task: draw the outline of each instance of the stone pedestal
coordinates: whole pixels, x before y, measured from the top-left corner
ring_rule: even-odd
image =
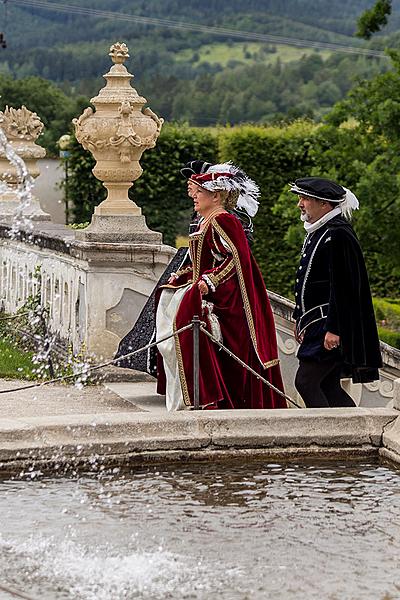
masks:
[[[0,221],[7,223],[12,223],[18,214],[18,208],[19,198],[16,193],[12,194],[5,193],[7,194],[0,194]],[[33,221],[50,221],[51,219],[50,215],[42,210],[38,199],[33,195],[30,200],[29,205],[24,207],[22,211],[23,216]]]
[[[124,216],[120,215],[100,215],[94,214],[90,225],[86,229],[76,231],[76,239],[91,242],[97,242],[102,243],[111,242],[115,243],[130,242],[152,244],[158,245],[162,243],[162,234],[151,230],[147,227],[144,215],[136,215],[138,216],[128,215]]]

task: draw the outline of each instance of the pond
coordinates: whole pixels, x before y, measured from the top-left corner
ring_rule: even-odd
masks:
[[[130,600],[186,599],[261,600],[270,599],[392,600],[400,598],[400,471],[372,462],[271,463],[259,461],[241,462],[206,463],[154,466],[123,472],[115,469],[98,476],[86,474],[74,478],[46,477],[36,473],[0,482],[0,584],[42,600]],[[0,591],[0,598],[14,597]]]

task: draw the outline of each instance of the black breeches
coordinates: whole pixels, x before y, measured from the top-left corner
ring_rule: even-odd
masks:
[[[302,398],[307,408],[326,407],[352,407],[356,406],[352,398],[343,389],[340,384],[341,366],[339,362],[330,360],[318,362],[300,360],[298,369],[295,379],[295,386]]]

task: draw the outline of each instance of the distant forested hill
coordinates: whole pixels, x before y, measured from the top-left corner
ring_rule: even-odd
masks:
[[[135,83],[148,99],[154,109],[168,119],[183,119],[197,125],[245,121],[262,122],[305,115],[318,119],[350,89],[355,77],[368,77],[388,67],[388,61],[348,55],[325,50],[316,51],[310,47],[296,47],[285,44],[241,39],[208,31],[199,32],[148,25],[131,20],[119,20],[118,15],[142,16],[250,32],[298,38],[312,42],[334,42],[350,46],[366,45],[353,37],[358,17],[374,0],[221,0],[80,0],[66,0],[65,4],[111,13],[112,19],[15,4],[9,1],[0,6],[0,30],[6,35],[7,49],[0,49],[0,75],[19,79],[31,76],[38,76],[55,82],[69,96],[82,94],[90,97],[101,85],[101,75],[109,68],[108,47],[115,41],[125,41],[132,52],[128,67],[135,75]],[[385,35],[400,29],[400,13],[395,10]],[[371,44],[376,48],[383,47],[387,38],[377,37]],[[49,0],[53,8],[65,0]]]

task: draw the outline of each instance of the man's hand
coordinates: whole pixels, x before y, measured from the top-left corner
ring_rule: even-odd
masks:
[[[340,337],[337,335],[330,332],[327,332],[325,336],[324,342],[324,346],[326,350],[331,350],[340,346]]]
[[[201,294],[201,295],[205,295],[209,293],[208,287],[204,280],[200,280],[197,285]]]

